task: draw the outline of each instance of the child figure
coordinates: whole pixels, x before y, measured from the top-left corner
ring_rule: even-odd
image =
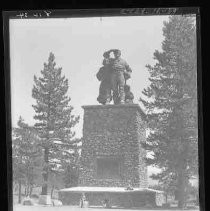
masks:
[[[134,96],[132,92],[130,90],[130,86],[126,84],[124,85],[125,97],[125,103],[133,103]]]

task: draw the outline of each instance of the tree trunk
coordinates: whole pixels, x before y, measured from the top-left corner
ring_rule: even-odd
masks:
[[[30,189],[29,196],[31,197],[33,189],[33,187],[34,186],[30,185]]]
[[[21,181],[20,179],[18,182],[18,190],[19,188],[18,193],[18,202],[20,205],[21,201],[22,191],[21,193],[22,186]]]
[[[178,175],[178,206],[181,210],[182,209],[185,207],[186,203],[186,179],[185,177],[184,170],[180,170],[179,174]]]
[[[49,150],[50,149],[46,148],[44,150],[44,157],[45,167],[44,165],[42,176],[43,174],[44,185],[43,183],[42,188],[41,195],[47,195],[48,191],[48,176],[49,172],[48,168],[49,160]]]
[[[27,196],[29,196],[30,184],[28,182],[27,187]]]
[[[166,204],[168,203],[168,194],[167,193],[165,194]]]
[[[53,184],[51,191],[51,198],[53,198],[54,185]]]
[[[25,196],[27,196],[27,185],[25,185]]]

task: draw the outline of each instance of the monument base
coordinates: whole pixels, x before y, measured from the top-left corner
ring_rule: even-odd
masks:
[[[59,192],[59,200],[61,200],[64,205],[74,205],[79,206],[82,194],[85,194],[86,198],[89,202],[89,206],[102,206],[105,199],[109,201],[109,205],[112,207],[120,207],[124,208],[139,207],[154,207],[161,206],[165,203],[164,196],[164,192],[156,190],[147,188],[134,188],[131,190],[121,187],[74,187],[72,188],[61,189]]]
[[[49,195],[40,195],[39,200],[38,204],[39,203],[41,205],[52,205],[52,203],[51,196]]]

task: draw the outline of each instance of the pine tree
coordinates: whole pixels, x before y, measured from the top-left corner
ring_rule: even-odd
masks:
[[[39,147],[37,144],[38,141],[37,136],[35,131],[32,127],[25,123],[21,116],[17,122],[18,127],[13,129],[12,155],[13,161],[13,181],[18,182],[19,188],[19,203],[21,203],[21,189],[22,184],[25,184],[26,188],[26,195],[30,195],[32,188],[36,181],[35,180],[37,177],[40,164],[40,159],[39,159],[41,152]]]
[[[152,152],[152,156],[146,159],[148,164],[156,166],[162,170],[160,173],[152,175],[153,179],[158,179],[166,191],[173,191],[177,192],[179,207],[183,207],[186,199],[185,195],[190,176],[197,174],[198,160],[197,135],[197,96],[196,73],[197,69],[196,56],[196,30],[194,17],[176,16],[171,16],[168,22],[164,22],[163,33],[165,38],[162,44],[162,52],[155,51],[154,56],[156,62],[155,66],[147,65],[147,68],[150,74],[150,86],[143,90],[144,97],[140,99],[147,111],[148,115],[148,128],[150,133],[144,146],[148,151]]]
[[[43,149],[44,153],[44,158],[43,177],[44,183],[42,187],[42,195],[48,195],[48,177],[51,172],[56,172],[60,167],[65,156],[72,156],[72,151],[75,147],[75,142],[74,138],[75,134],[72,129],[79,120],[79,117],[75,117],[72,113],[73,107],[69,105],[70,99],[67,95],[68,87],[69,89],[68,80],[61,73],[62,68],[56,68],[55,58],[53,54],[54,53],[50,53],[48,63],[44,63],[44,68],[41,72],[42,76],[38,78],[34,75],[34,82],[35,84],[32,91],[32,96],[36,101],[36,105],[32,105],[36,113],[34,117],[35,121],[36,119],[35,127],[39,134],[41,141],[41,145]]]
[[[64,180],[65,187],[73,187],[78,185],[79,173],[79,166],[80,156],[79,151],[80,147],[79,147],[74,150],[73,156],[70,157],[70,159],[63,159],[62,167],[64,171],[63,178],[63,182]],[[80,142],[81,144],[81,139]]]

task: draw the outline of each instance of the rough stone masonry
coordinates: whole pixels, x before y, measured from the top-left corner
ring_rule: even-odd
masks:
[[[79,186],[117,187],[126,187],[130,186],[136,188],[147,188],[148,185],[147,180],[147,168],[144,159],[146,155],[146,151],[142,148],[141,143],[146,141],[145,119],[145,115],[138,104],[125,104],[121,105],[97,105],[83,106],[84,112],[83,137],[79,181]],[[98,169],[102,167],[98,165],[97,160],[101,158],[103,160],[112,158],[118,162],[119,177],[100,178],[98,175]]]

